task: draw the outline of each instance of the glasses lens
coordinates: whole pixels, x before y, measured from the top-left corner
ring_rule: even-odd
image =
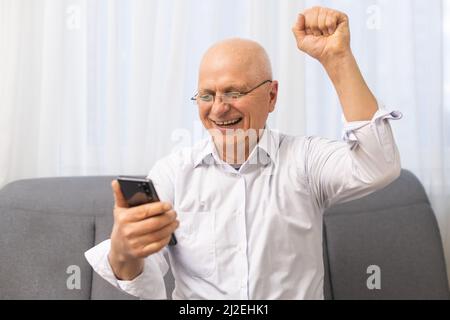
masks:
[[[214,100],[218,98],[219,99],[224,103],[226,104],[230,103],[230,104],[235,102],[244,95],[238,92],[230,92],[224,94],[220,96],[215,96],[211,94],[196,96],[193,100],[193,102],[199,105],[203,106],[207,106],[213,104]]]
[[[222,99],[224,103],[232,103],[239,99],[241,96],[242,95],[238,92],[229,92],[231,93],[227,93],[222,96]]]

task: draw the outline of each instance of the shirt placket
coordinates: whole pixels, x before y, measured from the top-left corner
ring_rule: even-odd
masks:
[[[236,206],[234,210],[235,220],[237,223],[236,228],[238,240],[236,238],[236,252],[234,264],[237,272],[236,276],[240,277],[238,282],[240,295],[240,299],[245,300],[249,299],[248,290],[248,269],[247,239],[246,216],[246,210],[245,212],[247,198],[246,189],[246,182],[244,176],[230,166],[225,165],[224,167],[226,172],[236,180],[234,186],[237,190],[236,194],[240,195],[236,202]]]
[[[247,239],[246,207],[247,196],[246,187],[246,182],[244,176],[241,174],[236,174],[238,181],[238,191],[241,196],[237,210],[237,220],[239,221],[238,225],[240,238],[238,242],[238,264],[241,271],[240,292],[240,299],[249,299],[248,286],[248,272],[249,268],[248,264]]]

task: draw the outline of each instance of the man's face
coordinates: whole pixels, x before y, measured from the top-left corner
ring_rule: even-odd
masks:
[[[211,132],[216,139],[222,135],[221,140],[227,144],[239,142],[235,139],[235,134],[236,130],[246,132],[250,129],[256,130],[256,132],[264,128],[268,117],[268,114],[273,111],[276,103],[278,85],[276,81],[272,82],[268,82],[246,95],[228,103],[224,103],[221,97],[224,93],[237,92],[243,93],[252,89],[268,79],[262,78],[257,71],[251,69],[255,67],[250,65],[239,60],[219,54],[214,57],[214,59],[208,58],[202,63],[199,76],[199,96],[206,94],[211,94],[216,96],[213,103],[206,103],[200,102],[198,106],[200,118],[205,128]]]

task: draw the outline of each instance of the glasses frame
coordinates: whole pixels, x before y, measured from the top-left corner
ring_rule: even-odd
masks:
[[[212,96],[212,100],[211,101],[207,101],[201,100],[202,103],[214,104],[216,98],[218,97],[222,98],[222,102],[224,97],[232,97],[237,100],[247,95],[267,83],[271,83],[274,81],[272,80],[266,80],[261,83],[255,87],[245,92],[228,92],[222,95],[208,94]],[[200,93],[196,93],[190,100],[198,104],[199,94]]]

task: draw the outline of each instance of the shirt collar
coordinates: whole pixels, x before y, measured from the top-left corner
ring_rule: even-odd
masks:
[[[264,131],[257,146],[258,150],[260,150],[264,152],[269,157],[271,161],[275,161],[274,160],[278,151],[279,145],[279,135],[277,132],[273,131],[266,126]]]
[[[266,126],[262,135],[257,145],[250,155],[249,159],[254,156],[254,153],[262,151],[266,155],[268,156],[271,161],[274,161],[279,147],[279,138],[280,136],[277,132],[273,131]],[[210,135],[209,138],[204,140],[204,142],[202,146],[199,150],[194,158],[194,169],[202,163],[208,165],[212,164],[216,162],[221,162],[217,153],[213,140]]]
[[[217,151],[216,152],[215,146],[213,140],[211,136],[209,136],[209,138],[204,140],[204,142],[202,146],[198,152],[194,157],[194,169],[198,166],[203,163],[207,164],[211,164],[214,159],[214,155]]]

